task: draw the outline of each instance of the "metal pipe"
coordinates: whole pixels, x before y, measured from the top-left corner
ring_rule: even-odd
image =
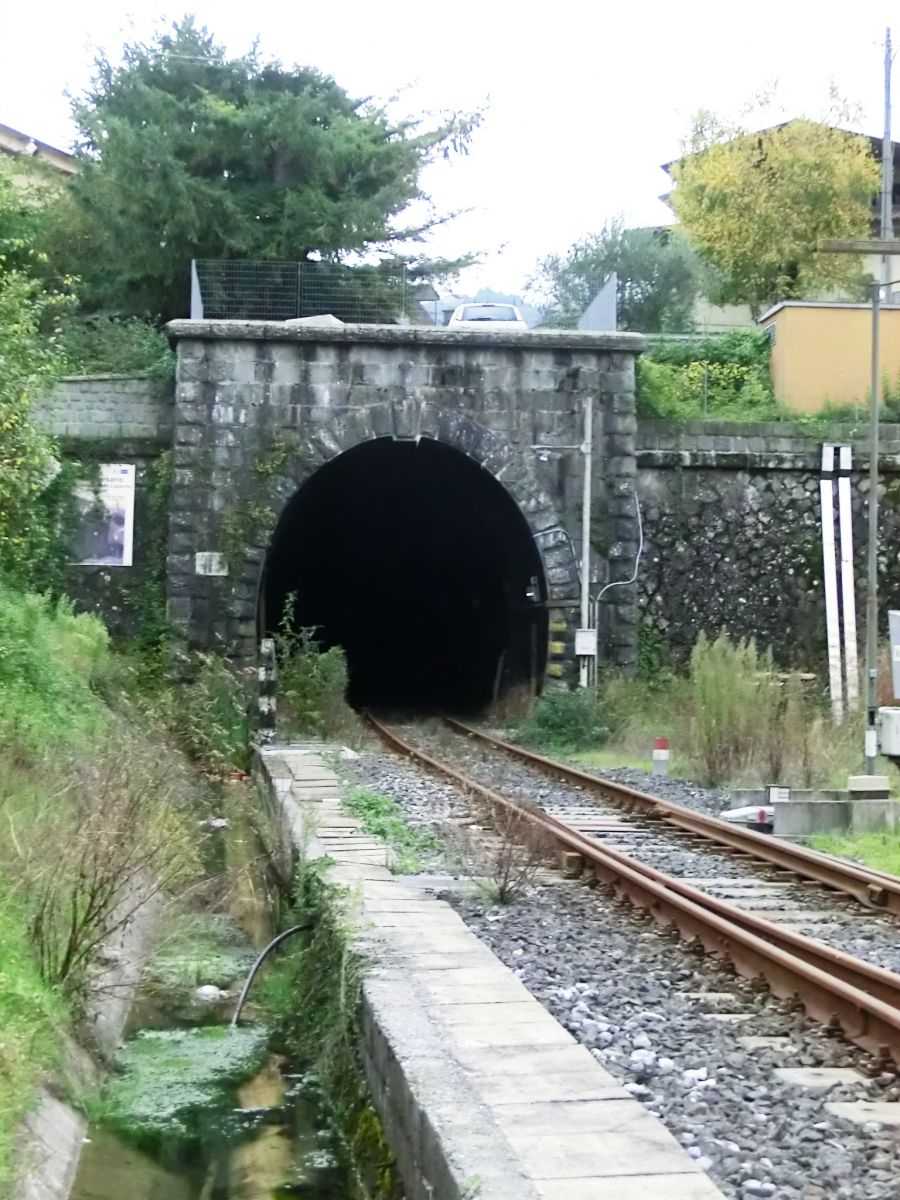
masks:
[[[589,392],[584,399],[584,441],[582,446],[583,460],[582,535],[580,606],[580,620],[582,629],[588,628],[590,612],[590,537],[592,486],[592,437],[593,396]],[[588,684],[588,669],[589,659],[582,655],[579,666],[579,686],[585,688]]]
[[[313,921],[294,926],[276,936],[261,952],[252,966],[241,992],[236,1008],[230,1023],[231,1030],[237,1028],[241,1013],[251,986],[262,964],[272,950],[289,937],[299,932],[313,928]]]

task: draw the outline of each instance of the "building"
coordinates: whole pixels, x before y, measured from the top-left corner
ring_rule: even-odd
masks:
[[[701,296],[695,305],[694,324],[700,332],[723,332],[733,329],[752,329],[756,325],[748,306],[738,305],[718,306]],[[900,142],[892,142],[894,165],[892,200],[892,218],[895,223],[900,217]],[[876,255],[862,257],[862,273],[877,279],[881,274],[881,257]],[[880,194],[876,193],[872,199],[871,236],[880,236]],[[882,160],[882,138],[870,135],[860,135],[868,137],[873,157],[879,164]],[[900,281],[900,258],[896,257],[889,260],[889,279]],[[821,302],[842,301],[848,298],[833,294],[822,294],[808,297],[810,301]],[[662,168],[675,185],[674,170],[681,160],[677,159],[663,164]],[[777,129],[781,129],[792,123],[787,121],[759,131],[760,136]],[[891,291],[891,299],[900,299],[900,282]],[[671,189],[659,198],[670,205]]]
[[[870,304],[827,301],[789,300],[775,305],[760,318],[760,324],[768,334],[771,345],[771,372],[773,389],[778,400],[789,410],[813,414],[831,406],[867,408],[871,382],[872,309]],[[882,377],[885,389],[896,395],[900,386],[900,304],[882,306],[880,321],[880,358]]]
[[[27,168],[31,164],[43,164],[52,172],[64,177],[70,177],[79,171],[78,161],[74,155],[43,142],[8,126],[0,124],[0,153],[15,160],[18,166]]]

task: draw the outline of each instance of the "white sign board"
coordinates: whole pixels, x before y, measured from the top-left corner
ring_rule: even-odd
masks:
[[[207,551],[195,553],[195,574],[205,576],[227,576],[229,572],[227,560],[224,554],[220,552]]]
[[[73,542],[73,562],[78,565],[95,565],[111,567],[130,567],[133,563],[133,545],[135,478],[134,464],[101,464],[98,484],[94,486],[86,482],[78,485],[74,492],[79,518]]]

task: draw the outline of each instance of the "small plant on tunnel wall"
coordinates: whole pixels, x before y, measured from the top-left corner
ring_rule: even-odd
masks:
[[[316,629],[295,626],[296,595],[292,593],[285,602],[280,632],[275,637],[279,660],[278,686],[279,720],[288,734],[312,735],[332,739],[356,740],[359,732],[358,720],[346,701],[348,678],[346,659],[343,650],[335,645],[323,651],[316,638]]]

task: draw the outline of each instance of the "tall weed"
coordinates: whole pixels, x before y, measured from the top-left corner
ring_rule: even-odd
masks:
[[[702,769],[704,783],[721,784],[741,772],[756,755],[768,752],[774,735],[778,737],[777,724],[783,703],[781,689],[773,674],[771,652],[760,655],[753,640],[743,639],[735,643],[723,632],[712,642],[702,633],[692,651],[690,662],[690,742],[692,752]]]
[[[293,616],[294,598],[290,596],[285,607],[281,630],[275,639],[279,658],[278,677],[278,718],[287,736],[313,736],[336,740],[355,740],[359,734],[359,720],[346,701],[348,678],[346,658],[342,648],[335,646],[323,651],[317,642],[314,629],[295,626]]]

